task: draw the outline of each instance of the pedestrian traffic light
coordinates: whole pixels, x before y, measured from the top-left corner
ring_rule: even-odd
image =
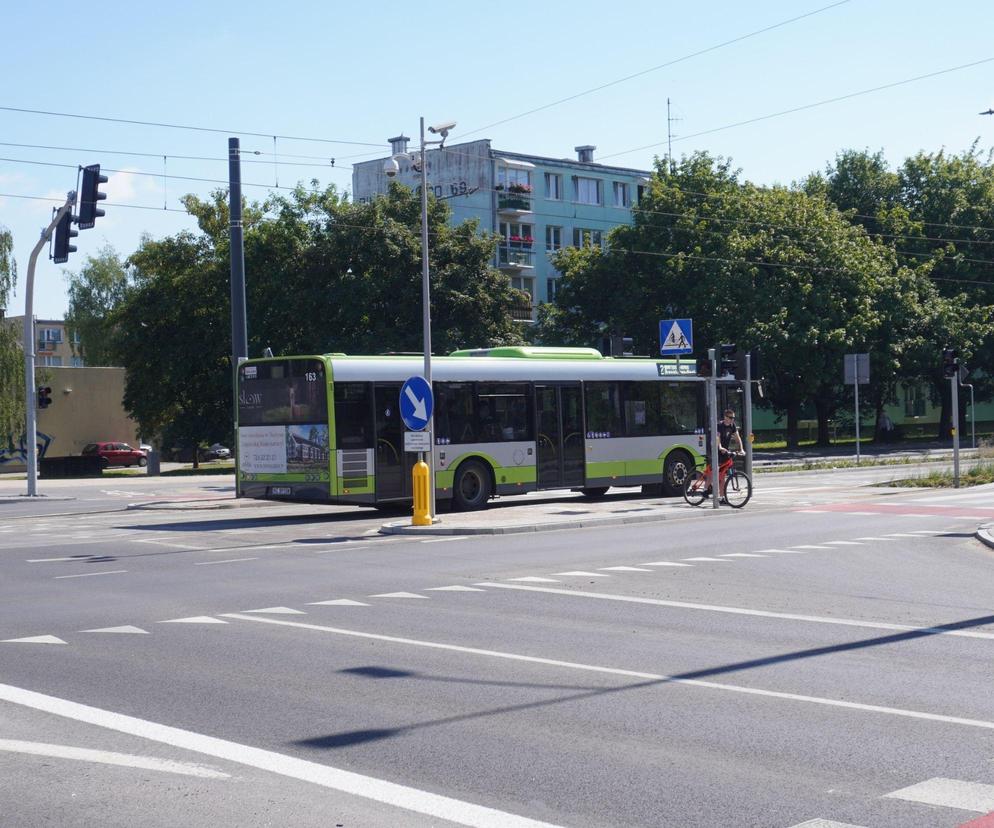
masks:
[[[37,407],[40,409],[44,409],[50,406],[52,402],[51,396],[52,388],[45,386],[47,387],[39,387],[37,390],[38,403]]]
[[[696,372],[699,377],[710,377],[712,373],[711,359],[706,355],[697,358],[696,363]]]
[[[53,254],[53,262],[61,264],[67,262],[70,254],[77,251],[77,247],[70,244],[70,240],[78,236],[78,232],[72,228],[72,218],[71,213],[68,209],[56,225],[55,232]]]
[[[943,351],[942,360],[943,376],[946,378],[952,378],[958,376],[959,367],[958,350],[946,347]]]
[[[737,358],[736,360],[737,348],[736,344],[720,344],[719,369],[719,376],[736,376]]]
[[[99,185],[107,182],[108,178],[100,174],[100,164],[84,167],[80,195],[78,225],[80,229],[89,229],[94,227],[96,218],[104,216],[105,212],[97,207],[98,202],[107,198],[106,194],[99,191]]]

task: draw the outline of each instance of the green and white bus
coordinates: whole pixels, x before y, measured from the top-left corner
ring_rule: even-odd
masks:
[[[463,351],[432,359],[434,401],[434,472],[437,499],[464,510],[483,508],[493,496],[566,488],[599,497],[610,487],[643,486],[649,493],[680,495],[684,478],[705,452],[704,382],[695,375],[693,363],[639,358],[607,358],[591,348],[503,347]],[[417,456],[404,450],[404,429],[399,410],[399,391],[406,378],[424,373],[421,356],[354,356],[327,354],[245,360],[239,367],[237,386],[237,496],[293,502],[386,505],[411,501],[412,466]]]

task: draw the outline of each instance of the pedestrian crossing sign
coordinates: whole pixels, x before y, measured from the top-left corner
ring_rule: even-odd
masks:
[[[693,348],[692,319],[672,319],[670,320],[660,320],[659,326],[660,336],[660,355],[667,355],[692,354]]]

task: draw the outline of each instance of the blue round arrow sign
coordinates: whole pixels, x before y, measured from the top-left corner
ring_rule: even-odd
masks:
[[[433,397],[431,388],[425,379],[419,376],[412,376],[403,385],[400,392],[400,411],[402,419],[409,430],[416,431],[424,430],[430,421],[433,409]]]

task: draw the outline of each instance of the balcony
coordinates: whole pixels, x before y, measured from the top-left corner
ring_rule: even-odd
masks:
[[[535,254],[529,243],[526,247],[519,243],[512,243],[498,246],[498,267],[504,270],[518,271],[534,269],[534,260]]]
[[[517,215],[532,212],[532,190],[530,185],[522,184],[511,184],[505,189],[504,185],[498,184],[495,188],[497,192],[497,212]]]
[[[511,314],[512,320],[522,322],[533,322],[533,308],[530,299],[524,299],[514,303],[511,308]]]

